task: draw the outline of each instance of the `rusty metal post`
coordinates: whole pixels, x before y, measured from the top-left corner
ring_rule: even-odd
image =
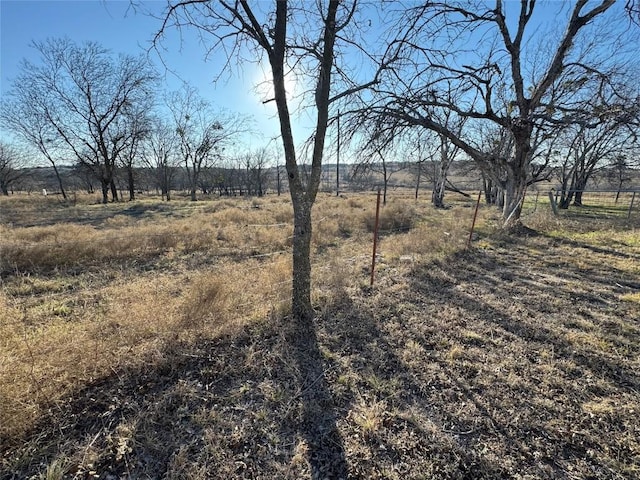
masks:
[[[467,243],[466,248],[469,248],[471,243],[474,230],[478,211],[481,198],[482,194],[481,190],[478,195],[477,201],[476,204],[472,223],[469,236]]]
[[[373,286],[374,282],[374,276],[376,259],[377,245],[378,234],[379,224],[379,213],[380,209],[381,191],[379,187],[377,193],[376,213],[374,226],[373,247],[372,264],[371,271],[370,286]]]

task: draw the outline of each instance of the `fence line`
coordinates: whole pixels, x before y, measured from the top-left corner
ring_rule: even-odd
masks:
[[[572,202],[565,205],[560,205],[560,201],[563,191],[554,189],[545,190],[541,189],[531,189],[525,196],[523,207],[523,215],[532,214],[540,208],[546,208],[551,210],[550,197],[546,194],[550,191],[560,215],[591,217],[598,218],[623,218],[630,219],[640,218],[640,189],[624,189],[620,190],[602,189],[568,190],[563,193],[570,196]],[[577,193],[581,198],[581,204],[575,204],[575,197]]]
[[[584,206],[580,207],[571,206],[566,211],[574,211],[579,208],[579,213],[591,216],[620,217],[638,218],[637,214],[640,210],[640,191],[634,189],[616,190],[582,190]],[[202,233],[196,232],[192,235],[176,232],[150,233],[136,232],[134,226],[134,231],[126,235],[109,236],[108,234],[87,240],[73,240],[41,242],[17,243],[17,247],[26,249],[72,247],[84,244],[99,244],[124,240],[168,238],[183,241],[188,251],[190,238],[202,238]],[[291,248],[273,250],[257,251],[269,246],[266,244],[237,248],[225,246],[215,246],[213,242],[203,247],[195,246],[195,250],[201,249],[207,252],[212,259],[234,257],[241,261],[266,258],[291,253]],[[550,208],[548,197],[543,194],[544,190],[537,190],[532,188],[526,194],[523,207],[523,215],[528,215],[544,208]],[[107,255],[96,261],[120,260],[125,261],[129,258],[135,259],[136,254],[141,251],[156,249],[160,252],[172,248],[161,245],[146,244],[142,242],[128,254],[121,257]],[[410,226],[379,230],[379,235],[390,235],[407,232],[429,219],[421,218],[414,219]],[[274,228],[293,227],[292,223],[279,222],[262,224],[244,224],[241,228]],[[330,219],[337,220],[333,217],[325,216],[312,222],[317,225]],[[264,267],[259,265],[245,268],[246,272]],[[293,235],[289,235],[278,242],[290,240]],[[378,195],[372,191],[368,198],[374,198]],[[213,224],[213,227],[224,227],[228,225]],[[616,208],[615,196],[618,196],[618,204]],[[7,261],[7,269],[11,269],[11,264]],[[635,197],[636,203],[632,203]],[[614,208],[608,208],[612,204]],[[214,232],[211,236],[216,237]]]
[[[583,206],[570,206],[565,212],[579,211],[595,217],[602,216],[606,218],[615,217],[636,216],[640,209],[640,190],[583,190],[582,194]],[[162,233],[146,233],[134,232],[128,235],[108,236],[82,241],[31,242],[19,246],[23,248],[36,248],[70,246],[86,243],[113,241],[136,238],[173,238],[186,239],[184,234],[170,232]],[[211,253],[211,259],[234,257],[239,257],[239,261],[259,260],[292,253],[291,248],[269,251],[255,252],[259,248],[264,248],[265,244],[241,249],[229,247],[222,247]],[[544,190],[531,189],[526,194],[523,207],[523,215],[533,213],[542,208],[550,208],[549,200]],[[265,304],[280,305],[291,301],[290,294],[284,294],[277,289],[292,282],[292,278],[289,273],[287,279],[269,284],[270,294],[260,296],[260,303]],[[82,289],[56,292],[45,292],[26,295],[10,295],[15,298],[34,296],[46,299],[73,295]],[[293,227],[292,223],[274,223],[272,224],[247,224],[241,226],[248,228],[274,228]],[[378,233],[388,235],[410,231],[414,226],[382,230]],[[242,267],[243,272],[251,272],[264,269],[266,265],[264,263]],[[314,262],[313,267],[315,273],[331,271],[331,265],[320,265]],[[237,310],[255,306],[255,300],[239,304],[235,304],[230,307]],[[9,323],[0,322],[2,326],[24,325],[23,319]],[[314,226],[332,217],[326,216],[314,221]],[[419,218],[413,225],[420,225],[426,218]],[[216,224],[214,227],[228,226]],[[377,196],[374,192],[370,198]],[[200,236],[197,232],[194,236]]]

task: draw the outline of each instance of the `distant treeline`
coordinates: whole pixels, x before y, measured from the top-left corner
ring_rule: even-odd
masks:
[[[257,196],[287,193],[288,187],[284,166],[261,168],[234,168],[214,167],[203,170],[198,183],[199,195],[240,196]],[[387,164],[388,187],[397,188],[430,189],[434,180],[431,172],[437,168],[437,162],[408,163],[394,162]],[[381,166],[373,163],[364,168],[357,164],[340,165],[339,188],[341,192],[372,190],[382,186],[384,179]],[[58,181],[52,167],[33,167],[20,169],[19,179],[12,183],[8,194],[20,192],[59,194]],[[449,177],[451,185],[450,191],[477,191],[485,188],[481,172],[472,161],[458,161],[453,164]],[[66,189],[73,191],[100,194],[100,185],[91,171],[82,165],[57,167]],[[640,188],[640,169],[627,170],[622,186],[612,167],[603,169],[592,176],[589,183],[589,189],[604,189],[608,190]],[[138,192],[161,195],[163,178],[155,168],[138,167],[133,169],[135,187]],[[189,179],[182,167],[168,167],[163,174],[171,192],[188,192],[190,188]],[[320,188],[324,191],[336,191],[336,164],[324,164]],[[128,194],[128,175],[126,169],[118,169],[114,178],[115,185],[122,199],[126,199]],[[535,184],[531,188],[537,190],[561,189],[559,177],[552,173],[549,180]]]

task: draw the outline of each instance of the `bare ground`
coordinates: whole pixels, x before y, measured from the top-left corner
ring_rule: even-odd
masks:
[[[318,305],[318,315],[313,325],[295,325],[290,318],[269,318],[211,341],[165,346],[158,361],[137,369],[121,369],[75,393],[72,398],[49,406],[47,415],[25,438],[2,438],[0,477],[9,479],[36,478],[246,478],[531,479],[640,479],[640,303],[634,298],[640,289],[640,252],[637,246],[616,245],[615,249],[541,234],[525,237],[483,239],[476,247],[436,261],[391,264],[380,270],[375,287],[347,286]]]

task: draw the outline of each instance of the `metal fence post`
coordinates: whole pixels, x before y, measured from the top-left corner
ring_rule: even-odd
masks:
[[[373,246],[372,265],[371,269],[370,286],[373,286],[374,282],[374,276],[376,259],[377,243],[379,224],[379,213],[380,209],[381,191],[379,187],[377,193],[376,214],[374,228]]]
[[[482,194],[481,190],[478,195],[471,227],[469,237],[467,243],[466,248],[469,248],[471,243],[475,225],[479,206]]]

